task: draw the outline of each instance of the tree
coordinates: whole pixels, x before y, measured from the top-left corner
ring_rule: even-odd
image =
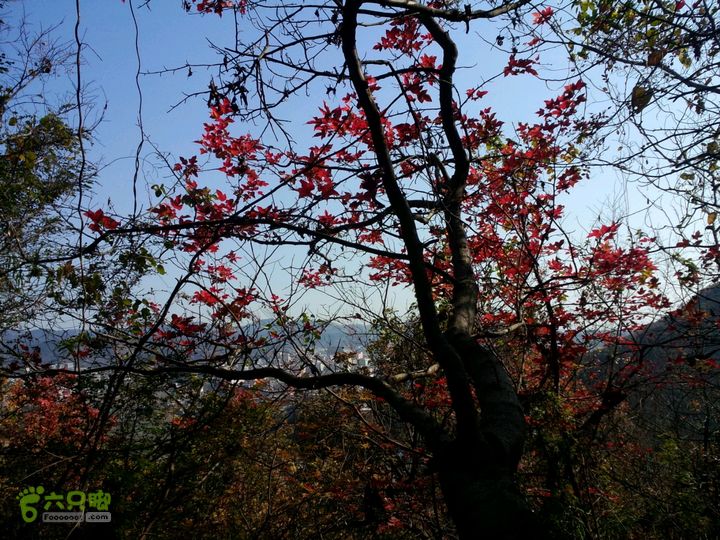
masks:
[[[636,180],[649,189],[648,204],[656,213],[674,207],[665,226],[673,233],[657,239],[662,248],[672,252],[678,242],[681,247],[698,247],[707,263],[693,269],[675,260],[680,271],[702,281],[694,291],[695,294],[716,276],[718,266],[717,201],[718,135],[715,127],[718,111],[720,88],[718,77],[720,46],[717,29],[720,22],[720,9],[715,3],[634,1],[630,2],[567,2],[546,21],[546,31],[540,33],[537,40],[546,47],[559,44],[568,50],[579,71],[604,82],[598,90],[609,98],[610,107],[604,129],[597,132],[598,139],[621,145],[618,152],[608,152],[613,158],[600,160],[620,170],[625,177]]]
[[[588,92],[583,78],[572,78],[511,134],[484,101],[487,87],[455,88],[461,73],[458,40],[479,23],[513,36],[513,48],[498,76],[524,83],[542,70],[531,44],[521,50],[520,22],[532,19],[535,28],[549,23],[554,11],[520,2],[485,8],[477,1],[462,8],[450,1],[352,0],[292,6],[252,1],[192,2],[200,13],[235,14],[222,20],[255,27],[244,42],[217,49],[221,56],[208,91],[209,117],[199,141],[201,156],[182,157],[173,168],[174,184],[153,186],[157,199],[145,216],[126,218],[95,208],[84,212],[95,238],[82,248],[92,271],[70,285],[82,300],[88,329],[68,348],[90,365],[80,379],[108,372],[107,389],[80,450],[93,458],[84,464],[86,477],[103,464],[99,453],[110,422],[121,410],[122,398],[137,377],[184,383],[192,375],[211,386],[270,378],[266,392],[334,390],[367,421],[366,405],[387,434],[413,455],[428,457],[423,469],[438,482],[459,538],[518,538],[555,535],[567,522],[567,507],[597,509],[590,502],[602,479],[592,475],[604,465],[595,453],[584,466],[582,448],[602,440],[604,423],[652,373],[631,333],[669,303],[661,294],[647,235],[623,233],[620,222],[596,224],[584,239],[565,230],[561,199],[587,177],[585,143],[605,125],[603,118],[582,116]],[[335,318],[366,319],[375,326],[372,370],[355,366],[341,354],[322,358],[317,349],[328,320],[292,312],[301,290],[326,291],[342,304]],[[404,285],[415,295],[412,311],[403,321],[393,318],[383,304],[352,295],[358,286],[366,290]],[[307,124],[320,142],[307,148],[281,118],[303,101],[303,92],[326,95]],[[125,286],[126,276],[166,271],[170,266],[176,284],[161,301]],[[363,526],[384,521],[389,510],[376,503],[386,485],[369,484]],[[205,437],[191,430],[178,453],[190,469],[200,466],[191,446]],[[270,273],[280,258],[291,283],[283,293]],[[576,530],[600,536],[607,531],[585,513]],[[325,422],[329,439],[344,440],[331,421]],[[184,406],[198,394],[177,392],[179,405]],[[260,127],[243,134],[238,120]],[[614,351],[605,357],[594,354],[602,346]]]
[[[296,8],[249,3],[199,3],[200,12],[233,9],[260,27],[262,38],[224,53],[219,83],[210,83],[210,121],[205,126],[200,151],[219,159],[220,169],[233,184],[232,193],[201,186],[198,158],[183,158],[177,166],[180,193],[168,193],[151,211],[155,222],[124,229],[100,211],[88,214],[101,234],[96,244],[133,232],[161,238],[167,248],[186,253],[185,272],[169,299],[143,331],[139,347],[115,369],[140,373],[195,372],[235,381],[271,377],[296,388],[315,389],[336,386],[359,386],[381,398],[422,437],[433,458],[448,508],[461,537],[470,538],[483,531],[490,537],[522,536],[532,529],[534,519],[514,480],[525,437],[525,421],[518,390],[501,358],[480,342],[482,325],[496,329],[504,323],[520,326],[538,355],[539,389],[560,389],[566,362],[577,362],[577,329],[569,330],[571,317],[564,298],[569,289],[591,286],[591,292],[575,301],[576,314],[624,322],[637,307],[659,305],[651,278],[653,267],[643,247],[613,247],[617,223],[594,230],[586,254],[557,238],[562,209],[555,199],[582,178],[584,172],[572,162],[579,151],[572,141],[591,133],[595,126],[575,115],[584,97],[582,80],[569,83],[557,98],[546,101],[536,124],[521,124],[517,142],[504,136],[496,116],[478,104],[485,92],[479,87],[458,94],[454,86],[458,57],[452,24],[510,16],[511,21],[533,9],[512,2],[497,8],[459,10],[450,3],[353,2]],[[370,280],[409,284],[414,293],[425,358],[414,373],[372,375],[345,371],[304,376],[296,370],[313,366],[302,360],[296,365],[271,361],[266,338],[248,337],[244,321],[253,307],[264,305],[282,317],[282,300],[259,287],[261,268],[252,273],[254,286],[232,286],[238,254],[224,251],[228,239],[249,246],[299,245],[308,248],[308,263],[296,278],[303,286],[316,287],[344,279],[337,262],[339,249],[366,257]],[[317,80],[327,81],[327,95],[343,94],[338,105],[323,104],[311,124],[321,142],[306,154],[297,153],[275,110]],[[447,410],[442,415],[392,385],[392,381],[426,376],[436,371],[442,374]],[[234,115],[246,120],[262,118],[288,141],[286,148],[230,131]],[[385,29],[372,49],[378,58],[359,53],[359,34],[371,20]],[[504,75],[535,74],[535,61],[511,54]],[[171,312],[186,286],[190,303],[205,309],[200,316]],[[617,298],[619,313],[595,305],[607,291]],[[319,68],[335,55],[337,67]],[[570,255],[571,264],[560,263],[559,253]],[[186,360],[200,354],[204,362]],[[258,263],[245,257],[243,266]]]
[[[0,307],[0,331],[17,330],[23,323],[47,310],[47,299],[52,294],[43,264],[65,250],[68,239],[63,234],[72,216],[71,200],[79,188],[80,169],[84,166],[86,181],[92,175],[82,156],[80,140],[67,121],[76,108],[75,103],[53,102],[53,97],[44,95],[41,89],[45,81],[67,67],[72,55],[70,48],[54,38],[52,28],[34,34],[24,21],[10,24],[0,20],[0,35],[6,50],[0,58],[0,143],[2,147],[0,158],[0,208],[3,218],[0,228]],[[14,16],[2,4],[3,15]]]

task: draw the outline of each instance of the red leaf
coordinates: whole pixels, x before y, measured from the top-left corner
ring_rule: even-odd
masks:
[[[553,9],[549,6],[539,12],[533,13],[533,23],[537,25],[543,24],[549,22],[549,21],[553,14]]]
[[[300,197],[307,197],[311,195],[314,188],[313,182],[308,179],[302,179],[300,188],[297,190]]]

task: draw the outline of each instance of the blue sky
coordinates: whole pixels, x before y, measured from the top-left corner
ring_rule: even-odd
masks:
[[[82,77],[88,92],[88,100],[93,102],[98,113],[104,106],[103,120],[94,133],[95,143],[91,150],[91,159],[106,165],[99,179],[98,199],[105,201],[109,196],[120,211],[127,204],[134,164],[135,151],[139,141],[138,114],[139,96],[134,82],[137,63],[135,52],[135,32],[129,4],[116,0],[85,1],[81,1],[81,38],[86,45],[83,56]],[[158,1],[152,3],[152,10],[136,8],[140,38],[141,70],[148,72],[213,58],[207,46],[206,36],[211,35],[220,42],[231,34],[231,22],[208,17],[190,16],[182,11],[178,2]],[[192,141],[197,139],[208,113],[201,100],[197,99],[170,111],[187,93],[206,89],[209,77],[199,69],[189,79],[185,73],[174,75],[143,75],[140,82],[143,95],[143,125],[149,138],[158,148],[175,156],[191,154],[196,150]],[[70,0],[34,0],[22,3],[27,19],[37,29],[60,23],[55,33],[63,40],[72,41],[75,21],[75,2]],[[66,92],[74,82],[69,74],[56,80],[58,91]],[[152,147],[145,145],[144,155],[151,158],[144,168],[150,176],[163,173],[147,166],[157,160],[151,159]]]
[[[82,74],[84,84],[88,85],[90,98],[99,110],[106,105],[103,121],[95,132],[95,142],[90,158],[108,165],[99,178],[103,200],[110,196],[120,210],[127,198],[129,180],[132,176],[135,150],[139,140],[137,120],[139,102],[135,82],[136,59],[134,47],[135,33],[129,3],[118,0],[81,0],[81,37],[86,46]],[[134,0],[139,29],[141,71],[148,72],[218,59],[208,46],[208,36],[217,44],[225,45],[233,41],[233,21],[228,17],[189,15],[181,9],[179,1],[155,0],[146,8],[139,7],[140,1]],[[209,73],[196,67],[191,78],[184,69],[175,74],[142,75],[140,82],[143,94],[143,126],[149,138],[161,151],[171,153],[174,157],[193,154],[197,147],[191,142],[198,138],[208,113],[201,98],[194,98],[170,111],[188,93],[206,90]],[[531,77],[512,78],[497,80],[486,99],[498,112],[499,117],[509,123],[532,120],[534,111],[561,87],[551,88]],[[478,84],[478,75],[497,73],[507,60],[506,54],[494,53],[481,39],[493,41],[497,30],[483,22],[467,34],[458,34],[461,54],[459,65],[469,67],[458,75],[460,89]],[[55,34],[71,42],[75,16],[75,2],[71,0],[32,0],[18,3],[14,7],[23,9],[29,22],[37,28],[60,24]],[[299,129],[305,129],[305,122],[313,112],[313,107],[301,107],[286,110]],[[58,88],[67,91],[73,81],[68,77],[57,81]],[[145,145],[145,157],[152,155],[152,147]],[[574,198],[577,203],[586,197],[578,193]],[[152,177],[153,172],[146,161],[146,170]]]
[[[140,139],[137,122],[139,98],[135,83],[137,64],[135,52],[135,34],[130,3],[119,0],[81,0],[81,37],[86,46],[83,57],[82,76],[89,97],[100,111],[104,108],[103,119],[94,134],[95,142],[90,152],[90,160],[104,165],[94,190],[94,202],[103,208],[109,200],[120,214],[132,208],[132,184],[135,151]],[[230,17],[190,15],[182,10],[179,1],[153,0],[148,8],[139,7],[141,0],[133,0],[138,24],[142,72],[154,72],[167,68],[218,60],[208,46],[208,39],[222,46],[234,41],[234,24]],[[187,156],[196,153],[198,147],[192,142],[199,137],[207,112],[204,99],[195,97],[171,110],[188,93],[206,90],[210,73],[194,67],[191,78],[184,69],[174,74],[142,75],[140,81],[143,97],[143,124],[147,137],[173,162],[181,155]],[[544,100],[557,94],[563,84],[550,87],[531,76],[499,78],[490,88],[487,102],[508,125],[523,121],[532,121],[537,110]],[[499,72],[507,61],[507,54],[494,51],[489,43],[494,42],[498,30],[485,22],[472,26],[470,34],[458,33],[460,54],[459,65],[469,67],[458,74],[457,81],[461,89],[477,85],[480,77]],[[578,186],[568,201],[568,228],[579,232],[581,238],[594,225],[606,202],[622,191],[622,183],[615,175],[603,173]],[[71,0],[30,0],[13,4],[16,12],[23,10],[28,21],[36,29],[59,24],[56,34],[60,39],[72,42],[75,19],[75,2]],[[168,172],[159,167],[151,146],[146,144],[143,151],[143,165],[140,177],[139,205],[146,208],[150,199],[148,186],[171,178]],[[306,122],[322,101],[323,95],[314,100],[296,102],[283,113],[295,123],[298,131],[307,130]],[[66,74],[55,81],[59,93],[72,88],[74,74]],[[551,54],[543,57],[544,63],[553,62]],[[242,27],[241,32],[251,35],[252,29]],[[236,124],[238,132],[247,127]]]

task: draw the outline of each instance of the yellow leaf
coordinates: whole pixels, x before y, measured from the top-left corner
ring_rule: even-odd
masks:
[[[652,90],[643,87],[637,84],[632,90],[631,101],[631,105],[635,113],[636,112],[640,112],[649,104],[653,94]]]
[[[647,66],[656,66],[660,64],[664,55],[662,51],[658,50],[654,50],[649,53],[647,61]]]

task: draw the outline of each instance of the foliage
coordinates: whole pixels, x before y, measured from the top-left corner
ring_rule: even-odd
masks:
[[[620,143],[619,155],[615,162],[625,175],[633,177],[650,189],[668,193],[667,197],[656,196],[652,202],[655,207],[671,204],[676,208],[670,235],[657,240],[665,247],[693,245],[699,247],[706,262],[700,272],[711,279],[717,274],[718,263],[716,218],[718,210],[718,144],[715,126],[718,112],[718,75],[720,48],[717,37],[717,26],[720,9],[715,3],[699,2],[603,1],[582,1],[569,4],[547,22],[555,35],[547,36],[548,43],[561,43],[569,49],[571,57],[582,71],[596,74],[605,82],[601,88],[615,109],[600,138]]]
[[[0,33],[3,39],[17,40],[0,59],[0,149],[0,211],[3,217],[0,228],[0,305],[3,313],[0,319],[0,329],[16,328],[35,313],[40,312],[43,299],[51,293],[45,287],[41,262],[62,249],[66,241],[58,238],[70,217],[67,203],[77,189],[81,159],[77,136],[67,123],[67,116],[74,109],[72,105],[45,102],[41,94],[37,94],[39,85],[64,65],[68,58],[68,50],[64,45],[50,42],[49,31],[32,37],[24,26],[14,27],[0,21]]]
[[[118,528],[124,535],[176,537],[200,528],[198,535],[281,538],[476,538],[595,538],[709,536],[717,533],[717,354],[705,344],[717,331],[716,313],[695,301],[663,319],[671,303],[663,293],[658,252],[671,249],[655,236],[627,229],[621,218],[591,225],[583,235],[568,229],[564,202],[589,178],[608,130],[635,122],[656,103],[671,101],[683,92],[701,119],[712,96],[716,42],[706,31],[717,12],[681,4],[590,2],[535,7],[521,2],[489,6],[442,1],[350,0],[289,7],[258,2],[185,2],[185,10],[227,17],[256,31],[223,54],[208,88],[208,120],[201,129],[198,155],[180,157],[171,168],[173,183],[153,185],[155,198],[144,215],[120,216],[105,208],[82,209],[93,238],[78,265],[72,256],[49,274],[53,300],[64,314],[80,312],[84,331],[61,340],[68,358],[83,368],[66,391],[58,389],[68,371],[47,365],[28,345],[18,349],[42,377],[8,385],[3,430],[15,438],[73,463],[80,482],[99,482],[117,494]],[[540,56],[555,42],[567,47],[576,66],[599,61],[611,94],[620,63],[643,73],[612,114],[595,114],[590,72],[574,73],[523,122],[508,126],[490,106],[491,83],[459,89],[461,32],[480,24],[499,30],[497,48],[509,34],[512,48],[494,77],[520,85],[547,75]],[[21,166],[10,209],[45,221],[48,209],[74,185],[77,141],[59,118],[45,115],[6,137],[6,161]],[[678,276],[680,285],[699,285],[718,261],[710,192],[691,187],[710,227],[691,236],[700,256],[681,243],[671,253],[693,276]],[[369,325],[368,365],[359,364],[359,351],[322,347],[332,323],[363,320]],[[307,145],[280,118],[302,100],[303,92],[325,96],[304,121],[315,142]],[[339,306],[334,313],[312,315],[296,308],[303,294],[323,293]],[[411,290],[415,301],[408,314],[396,315],[385,300],[392,286]],[[169,275],[175,285],[164,295],[147,294],[137,283],[152,274]],[[715,134],[703,123],[673,137],[683,147]],[[715,178],[712,150],[683,164]],[[659,357],[654,350],[686,349],[692,336],[697,354]],[[642,159],[664,148],[651,136],[635,157]],[[276,257],[285,263],[285,288],[272,273]],[[699,87],[689,79],[692,68],[711,77]],[[47,236],[37,225],[23,225],[30,235]],[[24,378],[19,364],[7,366],[9,375]],[[615,164],[623,171],[632,160],[619,156]],[[70,478],[52,467],[52,482]],[[47,426],[36,420],[49,405]],[[675,174],[660,162],[660,176]],[[702,428],[690,420],[704,413]],[[48,179],[68,184],[49,189]]]

